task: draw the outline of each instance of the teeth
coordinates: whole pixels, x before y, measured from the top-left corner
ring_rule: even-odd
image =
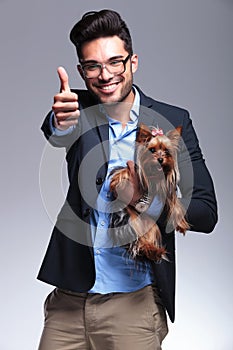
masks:
[[[116,86],[118,84],[111,84],[113,85],[103,86],[102,85],[101,89],[106,90],[110,90]]]

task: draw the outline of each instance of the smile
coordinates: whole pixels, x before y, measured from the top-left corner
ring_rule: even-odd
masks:
[[[110,90],[116,86],[118,84],[112,84],[108,86],[103,86],[102,89],[106,90]]]
[[[114,82],[116,83],[112,83],[107,85],[99,85],[96,87],[100,90],[107,92],[111,92],[115,91],[115,90],[117,87],[119,83],[120,82]]]

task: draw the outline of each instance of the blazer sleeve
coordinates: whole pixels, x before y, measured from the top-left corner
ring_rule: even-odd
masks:
[[[50,111],[45,118],[41,127],[41,129],[49,143],[55,147],[61,147],[70,148],[80,135],[80,128],[81,128],[80,124],[80,120],[74,129],[71,133],[62,135],[63,134],[57,135],[52,131],[51,126],[51,119],[52,111]]]
[[[191,120],[187,111],[184,111],[183,119],[182,132],[183,145],[181,147],[181,151],[179,157],[179,163],[180,179],[179,186],[182,196],[181,200],[187,211],[186,214],[187,220],[190,225],[192,231],[208,233],[212,232],[217,222],[218,215],[217,214],[217,204],[213,181],[205,163],[201,150],[199,146],[199,142]]]

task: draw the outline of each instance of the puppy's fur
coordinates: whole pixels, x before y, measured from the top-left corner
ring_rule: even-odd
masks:
[[[141,123],[136,140],[136,162],[135,169],[137,173],[141,192],[148,195],[152,200],[156,195],[164,205],[164,209],[167,215],[167,224],[172,228],[184,234],[189,227],[185,217],[185,211],[176,193],[179,180],[179,172],[177,162],[177,154],[181,130],[180,126],[164,135],[161,129],[149,128],[145,125]],[[149,216],[145,213],[139,213],[132,205],[128,205],[118,213],[112,213],[111,226],[120,228],[116,232],[121,236],[125,233],[134,238],[127,246],[131,254],[134,258],[144,256],[151,260],[158,261],[162,259],[167,259],[165,247],[162,246],[162,239],[160,230],[156,222]],[[110,189],[116,197],[119,186],[124,189],[130,179],[129,168],[118,168],[113,172],[110,184]]]

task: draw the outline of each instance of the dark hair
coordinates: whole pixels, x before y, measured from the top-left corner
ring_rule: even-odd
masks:
[[[81,58],[82,56],[82,45],[87,42],[91,41],[98,38],[112,36],[118,36],[124,43],[124,47],[127,52],[131,55],[133,54],[132,43],[131,35],[127,26],[118,13],[112,10],[105,9],[100,11],[94,11],[88,12],[84,14],[80,21],[75,24],[70,33],[70,39],[75,46],[77,51],[78,57]]]

